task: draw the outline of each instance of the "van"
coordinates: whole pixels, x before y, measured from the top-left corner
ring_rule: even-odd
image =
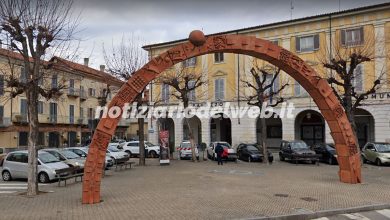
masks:
[[[26,179],[28,175],[28,151],[15,151],[10,153],[5,157],[3,162],[2,177],[4,181],[10,181],[13,179],[21,178]],[[52,155],[46,152],[42,151],[38,151],[38,181],[41,183],[46,183],[53,180],[57,178],[56,174],[56,170],[67,168],[70,166],[62,162]]]

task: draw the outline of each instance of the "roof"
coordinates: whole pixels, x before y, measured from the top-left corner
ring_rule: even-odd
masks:
[[[103,71],[97,70],[87,66],[73,62],[57,57],[53,57],[50,61],[55,60],[59,61],[59,63],[64,64],[59,66],[57,61],[53,66],[54,69],[64,70],[64,67],[67,67],[67,70],[74,71],[78,71],[91,77],[101,81],[103,82],[107,82],[108,84],[120,87],[124,82]],[[23,60],[24,59],[22,55],[20,53],[9,50],[8,49],[0,48],[0,57],[1,55],[7,57],[8,57],[19,60]],[[48,61],[44,61],[45,64],[49,64],[49,61]],[[30,59],[31,63],[33,61],[31,57]]]
[[[321,18],[325,17],[342,15],[344,14],[366,10],[374,9],[384,7],[390,7],[390,2],[379,4],[378,4],[361,7],[334,12],[321,14],[317,15],[304,17],[290,20],[288,20],[277,22],[266,24],[255,26],[232,30],[205,35],[207,36],[205,37],[212,36],[230,34],[236,34],[239,32],[241,32],[253,30],[261,28],[265,28],[280,25],[285,25],[291,23],[303,21],[311,19]],[[183,39],[176,40],[160,43],[146,45],[142,47],[142,48],[146,50],[150,50],[153,47],[157,47],[182,42],[188,40],[187,38]]]

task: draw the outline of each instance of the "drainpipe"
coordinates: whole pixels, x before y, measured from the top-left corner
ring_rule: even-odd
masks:
[[[237,68],[238,66],[237,77],[238,77],[237,80],[237,103],[239,110],[240,108],[240,57],[238,53],[237,56]],[[238,124],[240,124],[240,117],[238,117]],[[238,36],[238,31],[236,33]]]

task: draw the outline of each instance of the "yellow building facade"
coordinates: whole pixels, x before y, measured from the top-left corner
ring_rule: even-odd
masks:
[[[357,68],[356,78],[353,83],[357,92],[363,92],[371,88],[376,79],[381,79],[381,88],[364,100],[364,105],[357,111],[357,120],[359,143],[364,144],[369,141],[389,141],[390,127],[390,91],[389,83],[390,75],[389,71],[390,66],[390,3],[376,5],[332,13],[319,15],[253,27],[217,33],[210,35],[229,34],[238,34],[257,37],[268,40],[296,54],[316,70],[323,77],[333,73],[323,67],[323,63],[338,54],[343,57],[353,51],[359,51],[374,59],[370,62],[367,62]],[[251,78],[249,74],[250,69],[256,65],[272,71],[275,67],[265,62],[255,60],[251,57],[242,55],[225,53],[226,54],[208,54],[194,58],[196,63],[192,67],[204,73],[207,84],[197,89],[195,99],[191,102],[195,106],[200,106],[208,102],[218,105],[227,103],[231,106],[243,106],[247,105],[245,98],[252,92],[241,82]],[[289,85],[280,95],[295,106],[293,113],[295,117],[291,119],[287,118],[277,118],[267,119],[267,141],[270,147],[278,147],[281,140],[301,139],[310,144],[321,142],[333,142],[328,126],[313,101],[299,84],[292,78],[282,72],[274,85],[275,90],[288,82]],[[230,118],[219,121],[194,117],[192,121],[196,141],[208,143],[214,141],[228,141],[234,146],[244,142],[256,142],[260,140],[259,121],[247,118]],[[170,143],[176,146],[184,139],[188,139],[188,133],[182,119],[157,119],[151,118],[149,122],[150,140],[157,142],[158,129],[167,129],[174,135],[170,137]],[[148,51],[151,58],[187,40],[186,39],[143,46]],[[150,101],[158,103],[167,92],[157,79],[150,86]],[[169,101],[162,104],[177,105],[178,101],[171,97]]]

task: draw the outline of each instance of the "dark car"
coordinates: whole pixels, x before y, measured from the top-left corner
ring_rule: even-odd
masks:
[[[331,165],[337,164],[337,156],[335,148],[333,144],[318,143],[313,145],[312,144],[311,150],[315,151],[318,156],[319,154],[319,160],[323,162],[325,162]]]
[[[296,163],[300,161],[305,161],[310,162],[313,164],[317,163],[319,160],[319,155],[317,155],[315,151],[311,150],[310,149],[308,145],[303,141],[299,140],[296,140],[292,141],[283,141],[281,142],[279,155],[280,161],[284,161],[287,159]]]
[[[263,153],[263,149],[261,145],[257,144],[249,144],[241,143],[243,144],[239,144],[237,148],[237,154],[239,159],[245,161],[252,162],[259,161],[259,162],[263,161],[264,157]],[[272,163],[274,158],[273,157],[272,153],[268,151],[268,160],[271,164]]]

